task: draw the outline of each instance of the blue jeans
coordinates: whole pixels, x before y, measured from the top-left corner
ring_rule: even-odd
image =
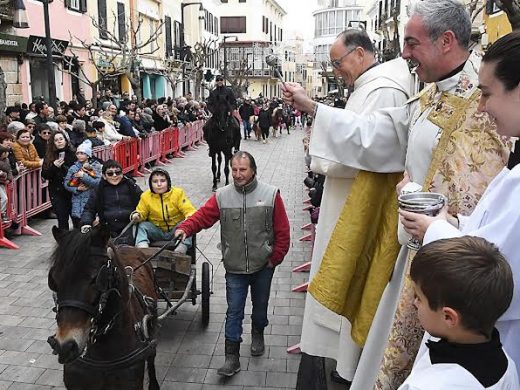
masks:
[[[241,342],[242,329],[242,323],[244,316],[244,310],[249,286],[251,286],[252,313],[251,318],[253,327],[262,331],[268,324],[267,312],[271,283],[274,272],[274,268],[265,268],[252,274],[244,274],[226,273],[226,297],[228,306],[226,314],[225,333],[226,340],[237,342]]]
[[[246,138],[250,136],[250,133],[252,129],[251,126],[251,122],[248,120],[243,120],[243,124],[244,138]]]
[[[141,243],[145,243],[150,244],[150,242],[159,241],[170,241],[174,237],[174,233],[177,226],[176,226],[171,230],[167,232],[164,232],[158,227],[152,223],[147,221],[139,223],[137,230],[135,245],[137,246]],[[190,237],[182,242],[187,247],[191,247],[192,243],[192,238]]]

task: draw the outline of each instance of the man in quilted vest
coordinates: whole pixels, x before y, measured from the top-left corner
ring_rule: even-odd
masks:
[[[221,227],[221,247],[224,267],[226,271],[226,294],[228,306],[226,315],[225,334],[225,364],[217,371],[220,375],[231,376],[240,371],[239,354],[245,305],[249,286],[251,287],[252,313],[252,333],[251,356],[262,356],[265,350],[263,334],[264,328],[268,325],[267,312],[271,283],[275,267],[281,263],[289,248],[290,240],[290,228],[284,205],[278,189],[268,184],[258,181],[256,177],[256,164],[253,156],[246,152],[240,151],[233,156],[231,163],[234,183],[221,188],[207,201],[205,205],[178,227],[176,234],[184,239],[204,229],[212,226],[220,219]]]

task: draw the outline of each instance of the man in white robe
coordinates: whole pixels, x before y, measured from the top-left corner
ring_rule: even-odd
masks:
[[[330,56],[335,72],[354,88],[344,108],[360,114],[366,114],[381,108],[402,106],[410,96],[413,80],[405,61],[399,58],[379,65],[375,58],[373,46],[365,30],[352,29],[341,33],[331,47]],[[301,350],[309,355],[325,357],[336,360],[338,376],[349,381],[353,379],[361,349],[350,337],[351,327],[349,321],[320,304],[312,295],[307,293],[300,346]],[[326,176],[320,210],[320,214],[313,251],[310,278],[318,271],[324,252],[358,170],[313,155],[314,141],[311,135],[310,153],[312,157],[311,170]],[[313,132],[321,133],[320,123],[315,123]],[[337,107],[333,111],[341,111]]]
[[[444,129],[433,122],[431,114],[445,95],[449,93],[467,100],[475,93],[478,83],[479,58],[468,51],[472,23],[463,5],[456,0],[430,0],[415,3],[405,29],[403,58],[413,61],[417,65],[416,72],[422,82],[435,84],[432,94],[423,105],[419,95],[401,107],[377,110],[369,114],[358,114],[350,110],[339,111],[314,102],[307,97],[303,88],[293,83],[288,83],[282,88],[286,102],[301,110],[315,115],[315,126],[311,147],[313,156],[352,168],[375,172],[408,172],[411,181],[421,184],[425,183],[432,161],[432,156]],[[396,309],[405,271],[408,250],[403,247],[397,260],[392,277],[381,299],[351,385],[351,390],[371,390],[374,386]],[[432,21],[443,25],[432,26]]]

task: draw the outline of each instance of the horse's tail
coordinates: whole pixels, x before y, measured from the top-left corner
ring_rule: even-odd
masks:
[[[157,381],[155,365],[155,358],[156,354],[155,351],[146,359],[147,365],[147,369],[149,381],[149,385],[148,389],[151,390],[159,390],[160,388],[158,381]]]

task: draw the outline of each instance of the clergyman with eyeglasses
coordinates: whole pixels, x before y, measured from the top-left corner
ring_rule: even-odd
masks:
[[[403,105],[409,99],[412,80],[406,62],[401,58],[380,64],[376,59],[373,45],[366,31],[362,29],[349,29],[338,35],[330,50],[330,63],[336,76],[340,77],[353,91],[344,108],[363,115],[367,115],[375,110]],[[377,180],[378,191],[366,192],[367,203],[357,205],[360,215],[367,212],[365,205],[378,204],[386,205],[384,195],[392,192],[400,177],[394,173],[387,176],[367,173],[358,176],[359,171],[312,155],[311,168],[313,172],[323,174],[326,178],[320,212],[320,216],[313,253],[311,275],[317,272],[333,230],[340,216],[350,219],[350,215],[346,216],[342,209],[355,180],[358,190],[366,184],[374,186],[373,182]],[[361,349],[353,340],[350,334],[351,326],[345,318],[330,311],[311,295],[307,295],[300,348],[309,355],[331,358],[337,361],[337,368],[332,373],[332,380],[341,383],[352,380],[357,364]],[[373,260],[373,264],[387,264],[393,262],[397,256],[398,246],[396,241],[394,251],[386,251],[385,255]],[[388,217],[388,213],[396,210],[384,206],[380,216],[364,222],[372,226],[377,225],[378,218]],[[300,370],[309,373],[309,377],[318,377],[301,365]],[[341,113],[343,108],[334,108],[333,112]],[[313,132],[320,130],[316,123]],[[380,291],[385,288],[381,281]],[[343,257],[338,257],[338,262],[342,261]],[[327,318],[325,322],[318,319]]]
[[[91,225],[103,224],[108,226],[112,237],[118,237],[130,221],[130,215],[135,209],[139,202],[142,191],[134,180],[123,175],[123,171],[121,165],[116,161],[112,160],[108,160],[103,164],[102,171],[102,179],[95,191],[92,192],[82,214],[80,223],[82,231],[86,231]],[[133,234],[132,229],[128,229],[123,236],[118,239],[117,243],[133,245]]]

